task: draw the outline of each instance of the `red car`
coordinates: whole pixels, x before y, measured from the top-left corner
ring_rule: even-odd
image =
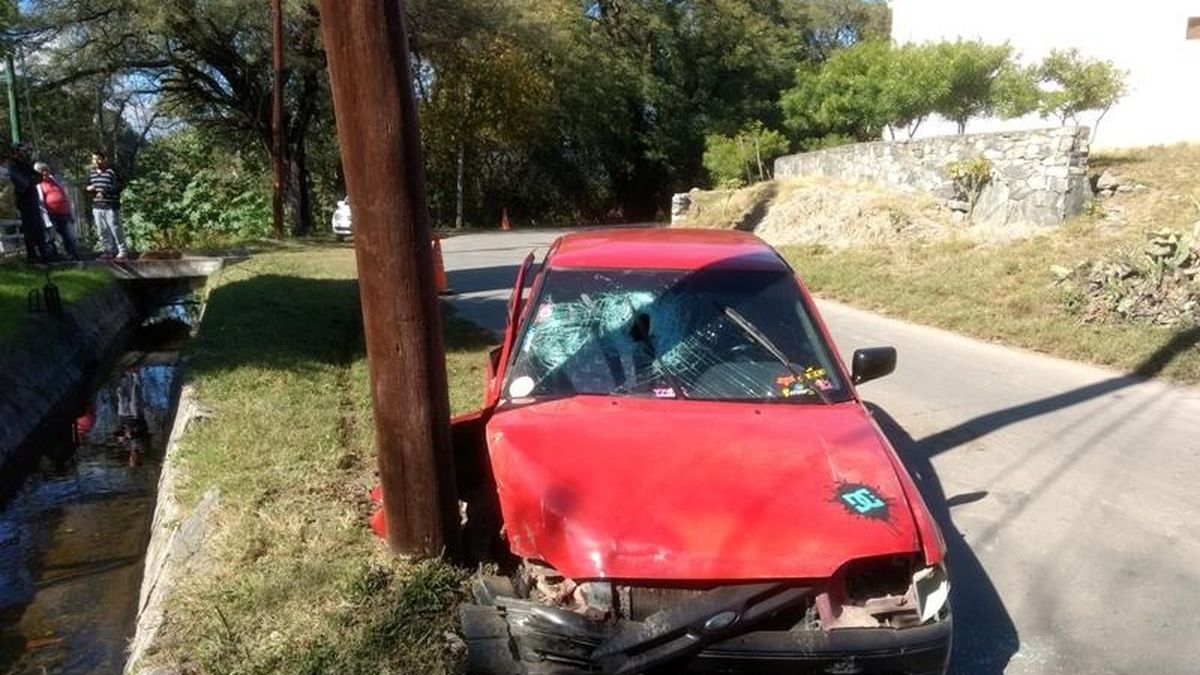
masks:
[[[468,514],[475,527],[501,534],[497,541],[513,558],[510,574],[482,578],[461,614],[472,669],[482,673],[768,672],[773,673],[943,673],[950,653],[951,623],[943,538],[904,467],[853,387],[893,371],[897,357],[892,347],[857,350],[848,373],[804,287],[782,257],[755,236],[734,231],[639,229],[571,233],[553,244],[525,302],[521,297],[532,256],[519,272],[503,346],[493,353],[484,410],[456,424],[456,434],[481,433],[488,453],[473,470],[479,478]],[[488,501],[498,508],[498,518],[486,516]]]

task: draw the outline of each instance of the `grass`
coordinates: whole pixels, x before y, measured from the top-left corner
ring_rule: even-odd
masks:
[[[0,344],[23,324],[28,316],[27,301],[29,290],[42,288],[46,282],[46,271],[16,262],[0,263]],[[78,300],[105,287],[113,279],[107,270],[99,268],[64,268],[52,270],[51,279],[58,288],[64,305]]]
[[[1032,238],[1002,243],[977,243],[955,238],[933,242],[860,247],[838,251],[813,246],[785,248],[784,253],[812,290],[820,295],[917,322],[1061,356],[1188,383],[1200,383],[1200,348],[1195,347],[1197,330],[1133,324],[1087,324],[1072,311],[1072,290],[1054,285],[1051,265],[1070,266],[1081,260],[1108,256],[1125,247],[1139,246],[1146,231],[1163,228],[1182,230],[1200,218],[1194,199],[1200,199],[1200,146],[1190,145],[1102,154],[1093,159],[1094,170],[1110,169],[1124,181],[1147,185],[1147,190],[1116,195],[1102,204],[1123,215],[1114,222],[1095,215],[1077,218],[1064,226]]]
[[[454,626],[453,609],[461,596],[464,572],[439,561],[407,562],[387,552],[367,529],[367,489],[375,483],[369,381],[364,353],[352,248],[335,246],[295,245],[254,257],[221,273],[212,283],[201,333],[187,349],[196,397],[213,415],[194,423],[182,440],[179,495],[186,509],[212,486],[221,492],[204,565],[181,581],[172,600],[171,631],[164,651],[150,657],[153,662],[191,663],[210,673],[445,673],[457,668],[445,646],[443,633]],[[452,407],[460,413],[478,404],[489,337],[469,323],[447,315],[445,332]]]

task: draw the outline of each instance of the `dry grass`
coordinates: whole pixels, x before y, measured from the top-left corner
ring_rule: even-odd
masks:
[[[1110,169],[1122,180],[1147,185],[1146,191],[1122,193],[1103,201],[1094,214],[1077,218],[1060,228],[1026,239],[1002,243],[980,243],[957,236],[939,241],[866,246],[837,252],[821,246],[787,248],[785,254],[808,284],[821,295],[910,320],[1075,359],[1113,366],[1127,370],[1159,373],[1145,367],[1160,348],[1186,332],[1181,330],[1139,325],[1084,325],[1073,310],[1072,290],[1054,285],[1051,265],[1070,266],[1081,260],[1106,257],[1125,247],[1140,246],[1148,229],[1183,229],[1200,218],[1193,200],[1200,199],[1200,145],[1145,149],[1100,155],[1092,161],[1097,170]],[[1200,349],[1190,345],[1161,369],[1162,376],[1182,382],[1200,383]]]
[[[178,456],[182,464],[180,494],[186,508],[211,486],[220,489],[220,502],[203,569],[183,580],[172,601],[168,647],[152,661],[192,665],[207,673],[444,673],[457,668],[444,646],[443,631],[453,626],[453,609],[460,597],[464,572],[441,562],[406,563],[392,555],[367,531],[367,490],[375,481],[368,375],[363,350],[353,251],[346,247],[309,245],[263,254],[223,272],[211,292],[201,334],[188,349],[197,399],[212,411],[212,417],[196,422],[185,437]],[[478,401],[487,338],[476,327],[448,316],[446,338],[453,408],[462,412]]]
[[[694,191],[690,194],[692,202],[687,215],[686,227],[713,229],[752,229],[774,203],[788,196],[793,188],[793,183],[780,181],[766,181],[744,188],[733,190]]]

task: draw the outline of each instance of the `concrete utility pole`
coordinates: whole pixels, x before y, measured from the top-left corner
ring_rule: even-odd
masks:
[[[441,322],[436,294],[416,104],[412,89],[404,4],[399,0],[320,0],[321,22],[331,81],[342,161],[354,218],[354,236],[367,351],[369,361],[379,466],[390,545],[396,552],[421,555],[458,552],[458,515]]]
[[[282,238],[285,232],[283,196],[286,179],[286,147],[284,123],[283,77],[284,71],[284,45],[281,0],[271,0],[270,8],[272,27],[273,55],[273,86],[272,109],[273,155],[274,180],[273,193],[273,225],[275,236]]]

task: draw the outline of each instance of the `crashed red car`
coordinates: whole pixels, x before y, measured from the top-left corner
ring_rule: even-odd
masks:
[[[763,241],[739,231],[657,230],[599,230],[563,236],[551,247],[527,297],[521,298],[531,257],[518,275],[504,345],[493,353],[484,410],[455,428],[460,437],[472,427],[486,444],[486,458],[475,471],[498,510],[498,522],[473,502],[475,526],[494,529],[514,562],[509,574],[482,578],[461,614],[473,671],[504,674],[602,672],[943,673],[949,656],[951,624],[943,539],[903,465],[855,391],[854,385],[892,372],[897,354],[890,347],[858,350],[847,373],[807,292],[785,261]]]

